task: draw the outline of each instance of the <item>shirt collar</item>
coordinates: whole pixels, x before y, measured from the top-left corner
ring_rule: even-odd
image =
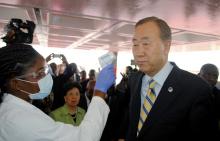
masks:
[[[173,66],[174,65],[171,65],[168,61],[163,67],[157,74],[152,77],[148,76],[150,75],[145,74],[144,78],[145,76],[145,81],[149,82],[150,79],[154,79],[157,83],[158,84],[162,87],[166,79],[172,70]]]
[[[8,103],[8,102],[13,104],[16,105],[20,105],[26,108],[34,109],[38,109],[30,103],[24,100],[9,93],[4,93],[3,102]]]
[[[68,108],[66,104],[64,104],[63,109],[64,114],[69,115],[70,115]],[[81,113],[81,111],[77,105],[77,110],[76,114]]]
[[[31,105],[31,104],[24,100],[9,93],[4,93],[4,98],[3,96],[4,102],[13,101],[14,103],[18,103],[24,105]]]
[[[69,113],[68,108],[66,104],[64,104],[63,109],[63,113],[66,115],[70,114]]]

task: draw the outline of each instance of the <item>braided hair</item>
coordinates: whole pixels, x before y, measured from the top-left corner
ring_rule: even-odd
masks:
[[[3,92],[4,93],[7,91],[6,86],[8,80],[16,76],[23,75],[28,69],[34,65],[37,58],[37,57],[41,56],[31,45],[21,44],[11,44],[4,47],[0,48],[0,103],[2,103]]]

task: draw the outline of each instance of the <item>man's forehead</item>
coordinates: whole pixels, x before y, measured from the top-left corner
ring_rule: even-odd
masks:
[[[138,39],[142,38],[145,39],[143,38],[147,39],[152,36],[159,35],[160,35],[160,31],[158,27],[158,26],[153,23],[145,23],[142,25],[140,25],[135,28],[134,33],[134,38],[140,38]]]

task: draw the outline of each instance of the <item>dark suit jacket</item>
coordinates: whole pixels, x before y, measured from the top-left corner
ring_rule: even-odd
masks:
[[[213,110],[211,94],[211,88],[201,79],[195,75],[180,69],[175,65],[172,70],[161,89],[161,90],[141,130],[137,137],[137,130],[139,119],[141,103],[140,91],[141,89],[142,78],[144,74],[140,72],[133,74],[129,82],[129,86],[131,98],[130,100],[128,120],[129,122],[128,132],[126,138],[127,141],[174,141],[178,141],[182,140],[186,141],[194,139],[198,140],[202,140],[208,137],[210,141],[214,140],[214,136],[217,136],[217,122],[213,114]]]
[[[218,118],[218,121],[220,121],[220,90],[216,87],[214,87],[213,90],[213,95],[214,101],[215,111]]]

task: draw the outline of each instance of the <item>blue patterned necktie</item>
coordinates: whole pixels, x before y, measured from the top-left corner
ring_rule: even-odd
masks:
[[[156,83],[156,80],[155,82],[152,78],[149,82],[149,87],[147,91],[146,98],[145,96],[144,102],[141,109],[139,121],[138,126],[137,136],[138,135],[145,121],[146,120],[149,113],[156,99],[156,96],[154,88]]]

